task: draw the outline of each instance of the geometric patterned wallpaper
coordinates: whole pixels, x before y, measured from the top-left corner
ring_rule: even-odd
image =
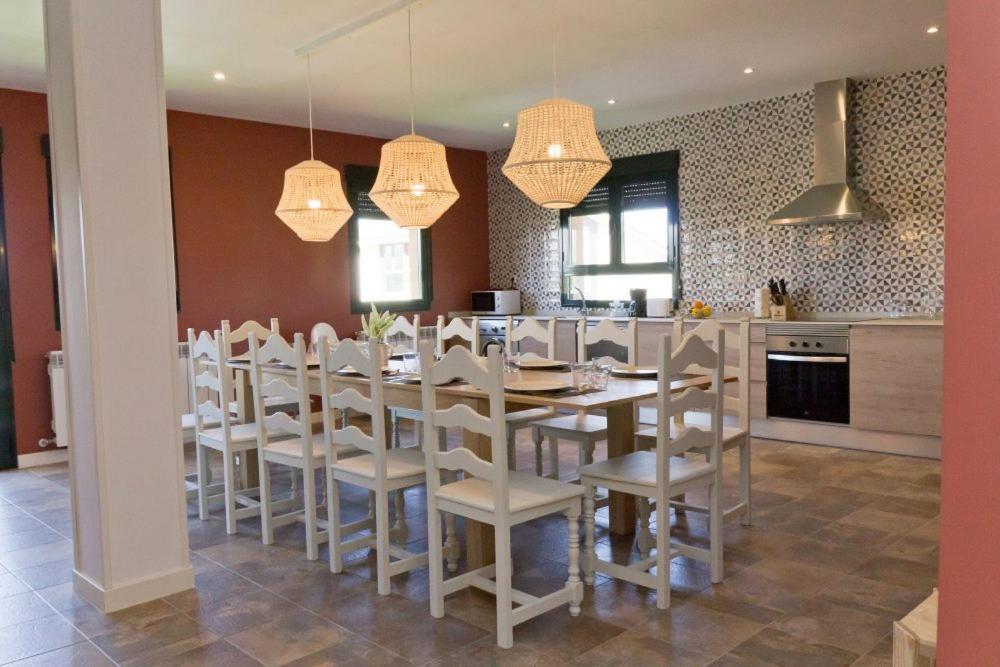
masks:
[[[680,198],[682,302],[703,299],[720,311],[749,309],[755,289],[766,285],[768,277],[786,277],[796,306],[802,312],[939,312],[943,309],[944,229],[945,68],[939,67],[891,76],[856,80],[852,83],[849,176],[871,214],[861,222],[789,227],[767,225],[766,217],[812,185],[813,90],[599,132],[600,140],[611,159],[675,149],[680,151]],[[521,292],[524,310],[554,310],[560,308],[559,212],[542,209],[523,196],[499,171],[508,153],[503,149],[488,156],[488,177],[491,284],[500,289],[514,282]]]

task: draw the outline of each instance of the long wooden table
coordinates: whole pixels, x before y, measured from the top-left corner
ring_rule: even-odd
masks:
[[[584,413],[604,409],[608,422],[608,457],[620,456],[635,450],[636,403],[657,396],[657,380],[611,376],[606,390],[578,395],[568,394],[529,394],[508,392],[505,396],[508,411],[541,406]],[[491,526],[468,520],[466,535],[467,557],[470,569],[494,562],[493,530]],[[489,414],[489,400],[485,392],[469,384],[453,384],[438,387],[438,408],[443,409],[456,404],[465,404],[482,414]],[[619,534],[629,534],[635,530],[635,505],[628,496],[613,492],[610,496],[609,517],[610,531]],[[420,385],[388,380],[383,386],[386,406],[421,409]],[[249,378],[249,364],[241,360],[230,360],[228,365],[237,371],[238,419],[242,422],[253,420],[253,404]],[[491,460],[491,444],[488,437],[466,431],[463,435],[463,445],[485,460]],[[368,386],[368,379],[360,376],[337,375],[331,378],[331,387],[335,392],[348,387]],[[671,382],[671,393],[678,393],[690,387],[708,387],[711,380],[706,376],[693,376]],[[523,370],[523,377],[569,381],[569,374],[564,372]],[[308,371],[310,394],[320,395],[320,375],[318,369]],[[274,375],[292,375],[294,370],[272,365],[267,372]],[[393,368],[401,369],[399,362],[392,361]],[[727,377],[726,382],[737,379]]]

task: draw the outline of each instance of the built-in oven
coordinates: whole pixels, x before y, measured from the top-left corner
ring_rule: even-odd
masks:
[[[766,411],[768,417],[835,424],[850,424],[850,412],[849,339],[847,326],[818,324],[787,324],[783,325],[766,325]]]
[[[479,354],[486,357],[489,346],[498,346],[503,350],[505,345],[506,335],[506,319],[480,319],[479,323],[480,329],[480,347]]]

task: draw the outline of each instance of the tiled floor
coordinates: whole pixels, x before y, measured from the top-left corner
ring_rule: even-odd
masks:
[[[327,569],[325,548],[318,563],[305,561],[302,528],[282,528],[275,546],[260,545],[257,520],[242,521],[239,536],[226,536],[219,511],[203,523],[192,510],[189,530],[192,561],[197,569],[197,589],[111,615],[103,615],[73,595],[68,475],[65,465],[0,473],[0,664],[16,661],[18,665],[107,664],[184,665],[348,665],[429,663],[437,665],[521,664],[640,665],[890,665],[891,623],[926,597],[936,580],[939,467],[937,462],[757,440],[753,452],[755,507],[754,527],[731,525],[726,529],[726,580],[712,587],[706,566],[682,559],[673,561],[673,605],[659,612],[649,591],[607,578],[586,589],[583,614],[573,619],[563,607],[515,628],[515,648],[506,652],[495,647],[493,597],[467,591],[448,598],[445,619],[433,620],[428,613],[426,570],[395,577],[390,597],[375,594],[373,562],[364,551],[354,555],[344,575],[331,575]],[[514,529],[515,586],[537,595],[556,589],[566,578],[565,520],[541,520]],[[407,495],[407,539],[414,548],[425,544],[422,491]],[[690,514],[677,519],[674,532],[704,541],[705,521]],[[632,556],[629,542],[610,538],[604,530],[598,548],[620,560]],[[356,516],[366,512],[363,494],[353,494],[343,505]],[[562,452],[564,470],[571,473],[577,455],[567,443]],[[727,460],[727,484],[732,495],[736,460]],[[524,466],[533,458],[527,440],[518,444]]]

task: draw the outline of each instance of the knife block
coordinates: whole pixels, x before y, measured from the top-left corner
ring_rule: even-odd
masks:
[[[770,305],[770,315],[772,320],[779,321],[793,321],[795,318],[795,311],[789,296],[785,295],[783,298],[783,305]]]

